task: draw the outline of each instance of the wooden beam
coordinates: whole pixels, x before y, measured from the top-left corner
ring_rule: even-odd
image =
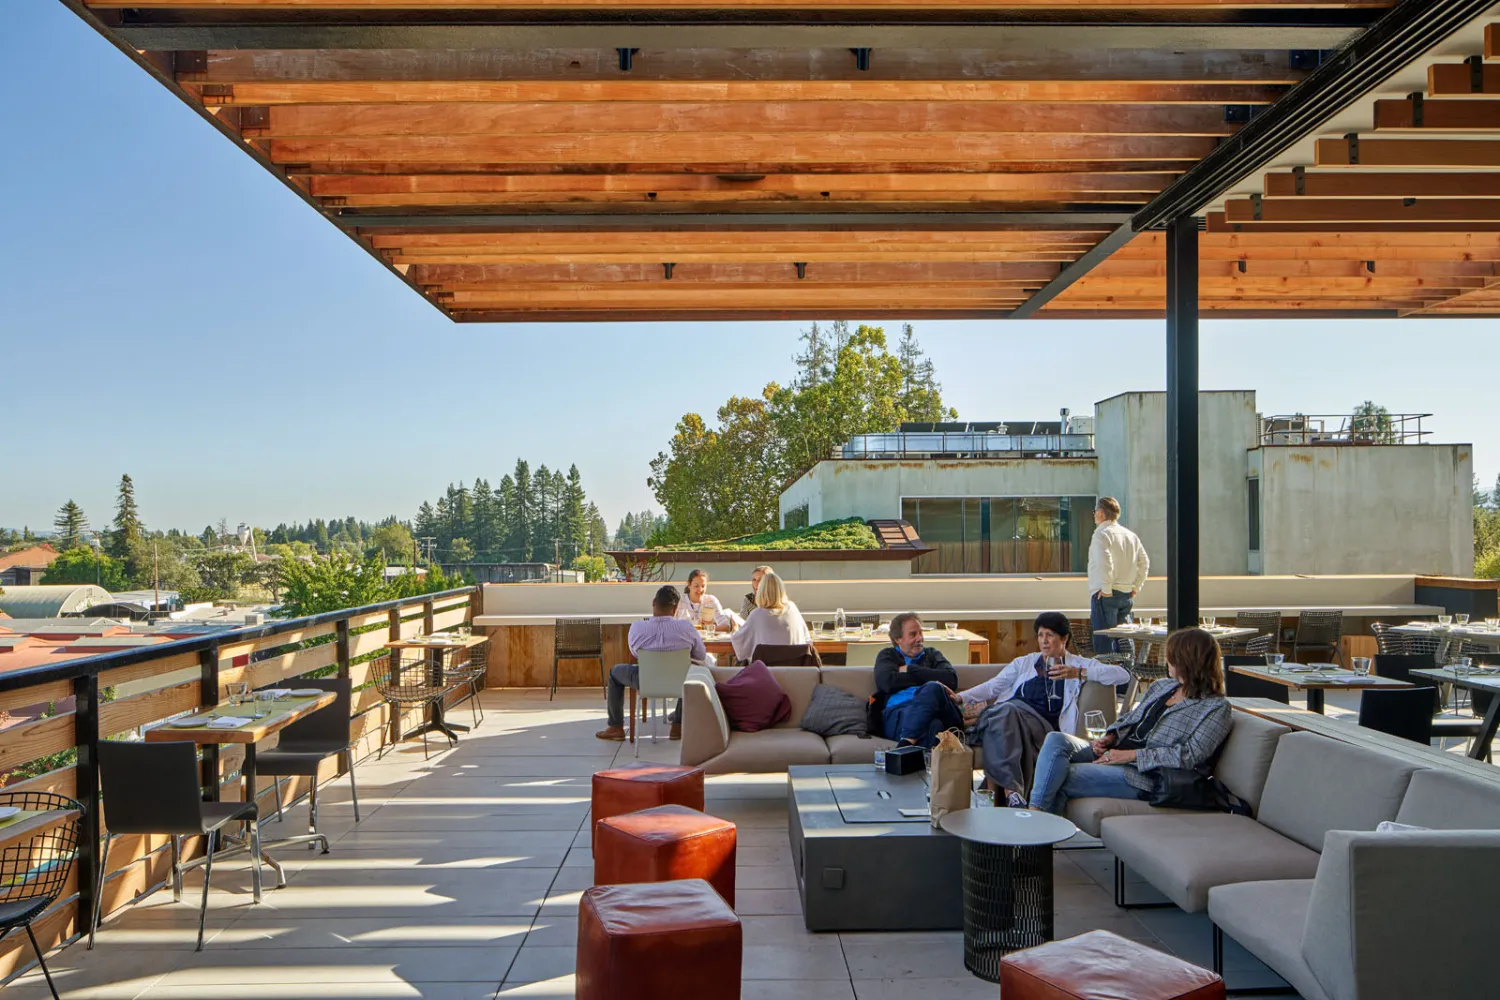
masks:
[[[1207,231],[1211,233],[1247,231],[1293,233],[1305,235],[1317,234],[1320,239],[1331,235],[1376,233],[1383,234],[1407,231],[1434,234],[1459,234],[1485,232],[1500,232],[1500,223],[1482,222],[1423,222],[1415,223],[1393,222],[1338,222],[1304,223],[1235,222],[1226,220],[1224,212],[1206,212]]]
[[[423,286],[439,286],[444,290],[473,290],[484,287],[503,288],[513,282],[657,282],[665,280],[660,262],[632,263],[509,264],[503,265],[416,265],[407,273],[411,280]],[[904,261],[867,263],[837,262],[807,266],[805,281],[825,284],[924,281],[971,281],[1021,285],[1040,285],[1058,271],[1055,262],[950,262]],[[769,263],[713,263],[677,262],[671,281],[689,283],[736,282],[783,282],[795,274],[792,261]]]
[[[1008,104],[968,101],[801,101],[793,102],[645,102],[404,104],[269,106],[264,128],[240,124],[243,135],[271,139],[325,139],[505,136],[653,133],[655,138],[688,133],[840,133],[978,133],[1009,136],[1020,134],[1084,136],[1223,136],[1234,132],[1220,107],[1161,107],[1070,104]]]
[[[1500,100],[1462,100],[1420,99],[1420,121],[1417,99],[1407,98],[1398,100],[1377,100],[1374,105],[1374,125],[1377,130],[1414,129],[1424,132],[1445,131],[1455,132],[1500,130]]]
[[[360,175],[464,174],[519,175],[556,174],[658,174],[691,172],[700,175],[848,174],[965,173],[1022,173],[1117,172],[1180,173],[1186,165],[1182,159],[1122,161],[1106,159],[1090,160],[1006,159],[994,161],[976,158],[970,160],[933,162],[876,160],[855,162],[845,159],[825,162],[737,161],[656,162],[647,160],[610,163],[569,163],[484,161],[480,162],[389,160],[344,160],[336,162],[310,161],[286,164],[284,171],[295,179],[320,174],[349,176]]]
[[[1428,197],[1451,198],[1500,198],[1500,173],[1407,172],[1385,173],[1339,172],[1313,172],[1303,173],[1300,178],[1291,173],[1275,173],[1264,175],[1264,193],[1267,198],[1305,197],[1322,199]]]
[[[1434,98],[1481,99],[1487,96],[1500,95],[1500,65],[1484,64],[1475,67],[1466,63],[1437,63],[1428,67],[1427,95]]]
[[[1352,151],[1350,141],[1344,138],[1315,140],[1315,163],[1320,166],[1455,168],[1500,168],[1500,140],[1479,139],[1385,139],[1359,137]]]
[[[217,9],[290,10],[311,8],[349,10],[425,10],[438,11],[516,9],[535,10],[539,5],[536,0],[145,0],[84,0],[89,7],[97,9],[139,8],[212,10]],[[1379,9],[1391,6],[1393,0],[1320,0],[1314,4],[1304,0],[1234,0],[1223,4],[1208,0],[1093,0],[1085,6],[1140,11],[1154,10],[1189,11],[1222,6],[1248,10],[1302,10],[1310,6],[1344,9]],[[864,10],[892,7],[933,10],[990,10],[1003,11],[1029,8],[1054,9],[1066,5],[1056,0],[820,0],[819,7]],[[549,10],[570,10],[605,11],[613,9],[635,10],[702,9],[702,0],[552,0],[540,5]],[[781,9],[805,6],[807,0],[728,0],[717,5],[724,9]]]
[[[1500,201],[1488,199],[1411,198],[1405,199],[1324,199],[1294,198],[1233,199],[1225,202],[1226,221],[1230,223],[1251,223],[1255,222],[1292,223],[1366,222],[1371,223],[1476,222],[1500,222]]]

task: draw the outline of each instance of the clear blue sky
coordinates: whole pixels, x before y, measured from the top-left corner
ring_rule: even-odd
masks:
[[[72,496],[98,525],[108,521],[118,476],[131,473],[148,526],[198,529],[220,518],[266,524],[320,516],[407,517],[451,481],[501,477],[519,456],[552,466],[576,463],[612,527],[626,510],[655,506],[644,480],[683,412],[712,413],[725,398],[788,377],[799,324],[454,325],[448,322],[56,2],[37,0],[10,6],[0,42],[0,123],[4,239],[0,243],[0,363],[6,415],[0,475],[0,525],[49,527],[57,506]],[[1489,379],[1500,361],[1500,341],[1487,321],[1304,322],[1288,320],[1204,324],[1201,379],[1205,388],[1255,388],[1263,412],[1342,412],[1369,397],[1396,411],[1435,413],[1433,440],[1474,442],[1476,471],[1487,488],[1500,468],[1500,425],[1493,419]],[[917,322],[949,400],[966,419],[1051,418],[1062,405],[1079,414],[1113,393],[1165,386],[1160,322]]]

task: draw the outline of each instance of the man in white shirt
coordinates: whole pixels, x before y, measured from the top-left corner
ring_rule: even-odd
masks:
[[[1146,582],[1149,570],[1149,560],[1143,545],[1137,535],[1119,523],[1121,508],[1115,497],[1098,498],[1094,515],[1096,527],[1090,546],[1088,565],[1091,623],[1094,632],[1117,626],[1131,614],[1134,598]],[[1103,643],[1095,642],[1095,652],[1112,652],[1118,648],[1116,639]]]

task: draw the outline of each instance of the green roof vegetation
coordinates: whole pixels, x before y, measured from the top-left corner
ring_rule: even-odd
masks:
[[[875,535],[862,518],[852,517],[844,519],[827,521],[803,527],[776,531],[762,532],[724,540],[712,540],[657,546],[653,551],[675,551],[840,550],[866,550],[880,547]]]

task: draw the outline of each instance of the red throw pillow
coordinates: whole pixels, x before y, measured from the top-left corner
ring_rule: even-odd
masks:
[[[791,702],[766,665],[757,659],[727,681],[717,682],[715,687],[732,729],[743,732],[757,732],[789,719],[791,712]]]

